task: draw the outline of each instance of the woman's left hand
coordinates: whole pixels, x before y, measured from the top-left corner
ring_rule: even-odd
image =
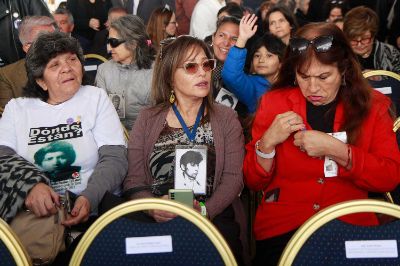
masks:
[[[76,200],[73,208],[70,215],[68,215],[68,218],[62,224],[66,226],[70,226],[75,225],[88,220],[90,212],[90,205],[89,201],[86,197],[82,196],[79,196]]]
[[[328,154],[329,144],[336,139],[327,134],[326,133],[314,130],[305,130],[299,131],[294,135],[294,145],[298,147],[302,151],[306,152],[309,156],[314,157],[322,157]]]

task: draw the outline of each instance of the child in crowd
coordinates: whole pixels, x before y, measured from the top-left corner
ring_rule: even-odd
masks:
[[[279,38],[267,33],[255,42],[248,57],[252,58],[250,69],[250,74],[245,73],[244,68],[247,51],[245,47],[246,43],[257,31],[257,25],[255,25],[257,18],[255,15],[247,15],[241,19],[239,30],[239,36],[235,46],[231,48],[226,59],[222,72],[222,78],[228,90],[235,94],[239,101],[246,105],[250,113],[255,113],[258,100],[271,86],[277,77],[281,62],[286,46]]]

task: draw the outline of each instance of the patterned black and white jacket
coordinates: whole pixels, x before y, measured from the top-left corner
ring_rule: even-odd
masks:
[[[26,197],[33,186],[40,182],[48,184],[49,181],[45,174],[39,170],[36,166],[32,164],[14,152],[11,148],[4,146],[0,146],[0,218],[9,223],[21,208],[24,206],[24,202]]]

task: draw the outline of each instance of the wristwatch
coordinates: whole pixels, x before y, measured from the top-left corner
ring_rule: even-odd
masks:
[[[258,140],[255,144],[255,150],[257,155],[264,159],[271,159],[275,157],[275,147],[271,153],[266,153],[262,152],[259,148],[259,144],[260,140]]]

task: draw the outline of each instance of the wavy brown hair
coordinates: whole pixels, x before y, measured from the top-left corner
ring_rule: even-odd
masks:
[[[348,143],[355,143],[358,135],[360,133],[361,125],[370,110],[371,102],[371,90],[369,85],[362,75],[361,69],[356,56],[353,52],[349,43],[340,29],[332,23],[312,23],[306,25],[298,30],[294,36],[301,37],[310,40],[317,36],[328,35],[333,35],[333,45],[327,52],[316,52],[311,45],[302,53],[293,52],[289,45],[280,69],[278,79],[271,89],[286,88],[293,87],[295,83],[296,71],[301,68],[310,64],[313,58],[317,59],[320,63],[330,65],[334,64],[337,65],[339,72],[342,73],[344,81],[339,89],[337,97],[344,105],[344,114],[345,122],[340,130],[346,131],[348,136]]]

